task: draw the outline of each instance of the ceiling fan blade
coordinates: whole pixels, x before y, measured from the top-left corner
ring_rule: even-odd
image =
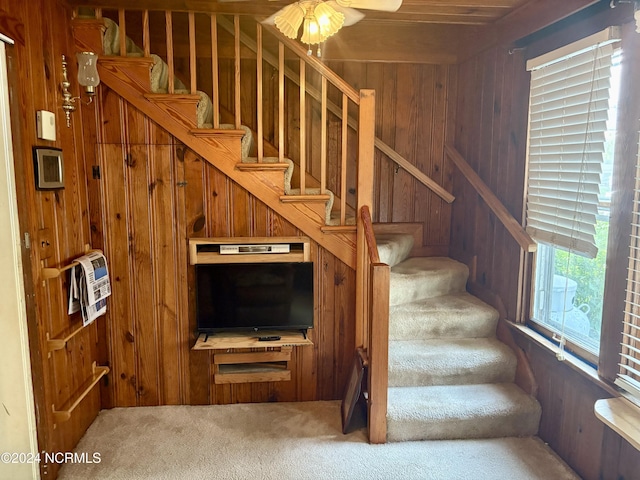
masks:
[[[402,4],[402,0],[336,0],[341,6],[361,9],[394,12],[398,10]]]
[[[279,11],[260,21],[261,24],[267,25],[271,25],[271,26],[275,25],[275,17],[281,12]],[[245,0],[240,0],[243,1]]]
[[[332,7],[338,12],[342,13],[345,18],[343,26],[349,26],[353,25],[358,22],[364,18],[365,14],[353,8],[346,7],[342,6],[335,0],[329,0],[325,2]]]

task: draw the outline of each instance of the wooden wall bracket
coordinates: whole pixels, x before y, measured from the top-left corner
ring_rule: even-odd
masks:
[[[47,267],[42,266],[41,271],[41,280],[47,280],[56,278],[66,271],[80,264],[74,261],[69,264],[61,268]],[[93,252],[99,251],[101,250],[90,249],[90,245],[85,245],[85,254]]]
[[[56,424],[68,421],[71,417],[73,411],[90,392],[103,376],[104,376],[111,370],[106,366],[97,366],[95,361],[92,365],[93,376],[84,384],[84,387],[79,395],[74,400],[73,398],[66,402],[60,410],[56,410],[55,405],[52,405],[52,409],[54,421]]]

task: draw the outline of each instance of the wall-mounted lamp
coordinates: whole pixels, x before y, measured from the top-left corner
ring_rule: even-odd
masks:
[[[95,94],[95,87],[99,86],[100,80],[97,68],[97,61],[98,57],[95,53],[89,52],[82,52],[77,54],[78,66],[78,83],[83,86],[88,97],[87,104],[91,103]],[[67,74],[67,64],[65,55],[62,55],[62,68],[63,80],[61,84],[63,98],[62,107],[65,113],[67,127],[70,127],[70,114],[76,109],[75,102],[82,97],[73,97],[69,91],[70,84]]]

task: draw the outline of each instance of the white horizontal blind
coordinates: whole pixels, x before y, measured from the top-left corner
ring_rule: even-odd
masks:
[[[592,258],[596,257],[595,230],[601,169],[609,104],[609,88],[613,49],[613,45],[607,44],[542,66],[532,71],[529,125],[529,160],[527,207],[527,230],[534,239]]]
[[[624,318],[623,325],[623,335],[620,354],[620,368],[616,384],[640,400],[640,145],[636,163],[636,174],[629,251],[629,262],[627,272],[627,281]]]

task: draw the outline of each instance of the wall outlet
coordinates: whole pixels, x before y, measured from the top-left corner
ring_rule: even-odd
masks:
[[[53,141],[57,140],[56,139],[55,113],[43,110],[39,110],[41,111],[37,111],[37,135],[39,139]]]

